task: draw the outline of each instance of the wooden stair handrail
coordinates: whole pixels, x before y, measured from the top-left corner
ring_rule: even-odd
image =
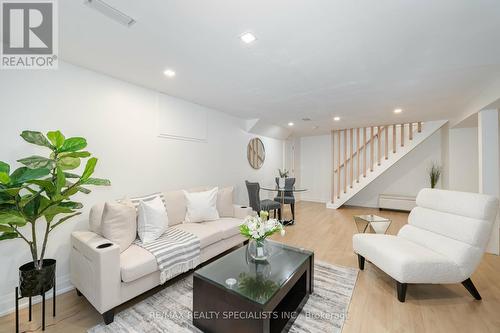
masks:
[[[359,151],[365,149],[366,145],[368,145],[370,143],[371,139],[368,139],[365,145],[360,146]],[[341,170],[344,166],[344,163],[341,163],[339,167],[340,167]],[[373,139],[378,138],[378,133],[373,136]],[[353,154],[353,158],[354,157],[357,155],[357,151],[356,150]],[[348,157],[346,162],[349,162],[351,160],[350,157]],[[335,174],[339,168],[335,168],[334,171]],[[385,130],[383,129],[382,129],[381,133]]]
[[[364,150],[366,146],[370,144],[372,139],[378,139],[379,134],[385,133],[383,132],[388,130],[388,126],[393,126],[393,153],[395,153],[397,143],[395,139],[396,137],[395,132],[396,126],[404,127],[404,124],[396,124],[392,125],[375,126],[373,127],[381,128],[380,133],[378,132],[372,136],[374,137],[368,139],[365,144],[359,147],[359,151]],[[414,128],[417,124],[417,132],[420,133],[422,128],[422,121],[417,123],[408,123]],[[338,167],[334,169],[334,173],[337,173],[339,167],[340,169],[344,168],[344,162],[342,162]],[[353,156],[354,158],[358,154],[358,150],[354,150]],[[348,155],[346,162],[348,163],[352,160]],[[336,130],[339,131],[346,131],[351,129]],[[371,127],[364,127],[363,130],[369,129]],[[403,131],[403,135],[400,137],[404,138],[404,128]],[[388,141],[386,144],[388,145]],[[387,141],[387,134],[386,139]],[[384,158],[387,159],[388,157]]]

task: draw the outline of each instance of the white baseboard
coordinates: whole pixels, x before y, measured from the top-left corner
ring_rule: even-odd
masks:
[[[0,296],[0,316],[3,316],[15,312],[15,293],[14,289],[11,293],[5,294]],[[67,292],[75,288],[70,281],[70,275],[59,277],[56,278],[56,296]],[[19,307],[20,309],[28,307],[28,298],[24,298],[20,300]],[[41,296],[37,296],[32,298],[32,304],[40,303],[42,299]],[[51,299],[53,294],[52,290],[46,293],[46,300]]]

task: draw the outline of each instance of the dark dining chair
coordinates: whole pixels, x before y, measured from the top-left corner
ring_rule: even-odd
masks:
[[[269,212],[272,211],[274,212],[274,216],[276,219],[276,210],[281,216],[281,206],[278,202],[268,199],[260,200],[260,186],[258,182],[253,182],[245,181],[248,193],[249,201],[249,205],[252,209],[258,213],[262,210]]]
[[[288,204],[291,206],[292,218],[292,220],[295,220],[295,199],[293,191],[296,179],[294,178],[285,178],[284,193],[282,193],[284,191],[279,191],[277,196],[273,200],[280,203]],[[276,184],[279,188],[279,179],[281,179],[277,177],[275,178]],[[282,194],[283,194],[283,198],[282,199]]]

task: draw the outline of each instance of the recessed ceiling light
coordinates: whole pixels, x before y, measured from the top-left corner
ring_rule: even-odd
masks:
[[[257,39],[255,35],[249,32],[246,32],[240,36],[240,38],[244,43],[249,44],[253,42]]]
[[[294,126],[294,123],[293,122],[289,122],[288,125],[289,126]]]
[[[332,119],[335,121],[340,121],[340,117],[337,116]]]
[[[394,110],[394,113],[397,114],[402,113],[403,110],[400,108],[398,108]]]
[[[165,76],[169,77],[170,78],[176,77],[174,76],[176,75],[175,71],[171,70],[172,69],[168,69],[163,72]]]

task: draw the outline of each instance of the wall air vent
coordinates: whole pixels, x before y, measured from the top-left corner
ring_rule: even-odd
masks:
[[[125,14],[117,9],[113,7],[101,0],[84,0],[84,4],[96,10],[107,17],[125,26],[130,27],[137,22],[133,18]]]

